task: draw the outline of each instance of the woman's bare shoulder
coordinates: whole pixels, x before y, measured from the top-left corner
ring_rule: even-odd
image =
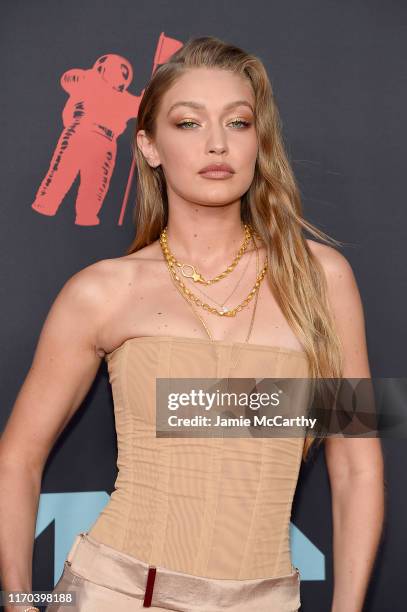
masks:
[[[63,292],[73,294],[79,299],[84,301],[88,304],[93,304],[96,309],[108,310],[109,306],[114,307],[115,300],[120,298],[125,288],[140,279],[144,268],[151,262],[156,262],[160,260],[160,250],[154,242],[132,254],[99,260],[81,269],[70,277],[65,284]]]
[[[100,293],[108,289],[110,284],[116,282],[117,276],[124,273],[126,265],[123,257],[99,260],[82,268],[75,273],[66,281],[65,286],[79,290],[83,293],[90,295],[95,292]]]
[[[354,330],[354,335],[358,334],[362,337],[363,317],[361,298],[355,274],[351,265],[347,258],[337,249],[328,245],[316,242],[317,241],[307,240],[311,250],[320,263],[325,275],[327,283],[328,298],[332,306],[335,318],[344,329],[344,335],[348,334],[353,324],[348,317],[353,317],[354,320],[358,319],[357,326]]]
[[[325,273],[329,277],[334,276],[350,270],[350,265],[346,257],[336,248],[324,243],[309,239],[305,239],[311,251],[323,268]]]
[[[123,283],[130,282],[134,275],[134,266],[127,256],[99,260],[88,265],[76,272],[66,280],[58,296],[59,300],[65,299],[70,303],[80,307],[86,308],[87,312],[93,312],[96,316],[101,314],[108,309],[110,305],[114,302],[114,296],[120,294],[120,288],[123,287]]]

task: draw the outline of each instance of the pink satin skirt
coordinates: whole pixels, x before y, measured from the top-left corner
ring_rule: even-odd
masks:
[[[226,579],[215,579],[174,571],[164,567],[152,566],[136,558],[97,541],[86,532],[82,532],[77,535],[65,561],[63,572],[52,593],[74,593],[75,603],[71,605],[57,603],[46,606],[46,612],[130,612],[137,609],[149,609],[153,611],[204,612],[297,612],[300,607],[300,572],[295,566],[292,573],[281,577],[242,580]]]

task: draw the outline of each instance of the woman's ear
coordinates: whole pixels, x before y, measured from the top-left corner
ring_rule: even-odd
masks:
[[[144,130],[139,130],[136,135],[136,139],[138,148],[141,152],[149,165],[154,168],[158,167],[161,162],[157,151],[152,139],[150,139]]]

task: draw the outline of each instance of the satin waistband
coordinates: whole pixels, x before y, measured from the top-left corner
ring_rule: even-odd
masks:
[[[278,577],[254,579],[214,579],[175,571],[165,567],[150,565],[130,555],[117,550],[96,540],[85,532],[81,532],[76,536],[65,562],[73,573],[90,581],[134,597],[143,600],[143,607],[158,606],[182,612],[218,612],[223,609],[235,612],[246,612],[251,609],[260,612],[269,612],[274,609],[283,612],[291,612],[300,608],[300,574],[298,568],[293,567],[293,573]]]

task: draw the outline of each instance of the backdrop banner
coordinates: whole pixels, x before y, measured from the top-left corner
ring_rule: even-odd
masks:
[[[406,262],[407,258],[404,154],[407,98],[405,73],[407,6],[400,3],[381,3],[357,0],[347,4],[320,0],[284,2],[274,0],[177,2],[118,0],[52,1],[2,0],[1,11],[0,61],[2,80],[0,99],[2,150],[0,170],[1,198],[1,393],[0,426],[2,431],[30,366],[41,329],[53,301],[68,278],[96,261],[123,256],[134,235],[136,170],[131,148],[141,99],[150,76],[192,37],[211,35],[237,45],[261,58],[267,69],[281,117],[287,152],[300,187],[305,218],[346,245],[341,249],[355,272],[363,301],[372,380],[380,389],[378,429],[385,457],[386,481],[386,517],[384,530],[366,599],[366,612],[405,611],[404,583],[400,571],[405,559],[407,496],[402,467],[407,462],[406,429]],[[44,469],[35,533],[33,564],[33,591],[51,591],[62,573],[66,556],[78,534],[87,532],[109,500],[117,474],[117,451],[112,397],[106,365],[104,361],[81,406],[57,440]],[[290,531],[293,565],[301,571],[301,612],[329,612],[333,587],[332,496],[322,447],[301,467],[291,516]],[[375,431],[369,419],[369,433]]]

